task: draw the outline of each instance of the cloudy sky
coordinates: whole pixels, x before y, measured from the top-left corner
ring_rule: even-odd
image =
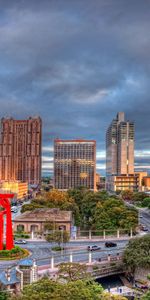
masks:
[[[41,115],[43,122],[43,175],[52,172],[53,158],[53,141],[54,137],[67,138],[80,138],[97,139],[97,168],[99,172],[104,174],[105,168],[105,131],[117,111],[124,111],[128,119],[135,121],[136,135],[135,167],[141,169],[150,169],[150,0],[23,0],[0,0],[0,116],[12,116],[19,119],[26,118],[31,115]]]

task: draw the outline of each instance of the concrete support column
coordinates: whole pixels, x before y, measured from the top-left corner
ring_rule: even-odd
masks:
[[[109,262],[111,257],[110,256],[110,255],[109,253],[107,258]]]
[[[34,239],[34,231],[32,231],[31,234],[31,239]]]
[[[92,262],[92,254],[93,253],[89,252],[89,264],[93,263]]]
[[[130,234],[131,239],[133,236],[133,231],[131,227]]]
[[[92,237],[91,230],[89,230],[89,239],[91,240]]]
[[[51,257],[51,269],[54,269],[54,257]]]
[[[74,238],[76,241],[77,239],[77,233],[75,231]]]
[[[117,231],[117,236],[118,240],[120,236],[120,231],[118,229]]]
[[[103,239],[106,239],[106,232],[107,231],[103,230]]]
[[[73,256],[71,252],[70,257],[70,263],[74,262],[73,261]]]

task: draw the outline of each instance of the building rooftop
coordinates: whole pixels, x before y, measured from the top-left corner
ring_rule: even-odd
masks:
[[[33,266],[33,260],[31,259],[27,259],[29,258],[21,260],[20,260],[18,264],[20,265],[18,266]]]
[[[32,211],[27,211],[19,216],[15,218],[14,222],[22,221],[28,221],[35,222],[33,221],[41,222],[39,221],[44,222],[48,221],[53,222],[62,221],[71,222],[72,218],[72,212],[70,211],[63,211],[57,208],[51,208],[53,209],[45,208],[39,208]]]
[[[13,284],[18,283],[20,282],[19,278],[17,276],[16,268],[13,268],[7,271],[4,271],[0,273],[0,283],[4,285],[5,286]],[[8,278],[8,273],[10,277],[10,279],[8,279]]]

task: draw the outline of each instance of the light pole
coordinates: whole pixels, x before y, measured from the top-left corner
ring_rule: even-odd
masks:
[[[61,230],[61,241],[62,245],[61,250],[61,255],[63,255],[63,227]]]

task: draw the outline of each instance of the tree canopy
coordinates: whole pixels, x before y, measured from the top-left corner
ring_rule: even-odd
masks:
[[[12,298],[15,300],[15,299],[20,300],[51,300],[78,300],[76,299],[85,300],[99,300],[103,290],[101,286],[93,281],[80,280],[74,281],[69,281],[68,283],[64,283],[56,282],[48,279],[48,278],[44,278],[39,281],[25,287],[23,291],[22,295]]]
[[[130,271],[134,274],[136,268],[142,267],[146,268],[150,267],[150,235],[145,235],[145,236],[133,239],[134,240],[130,240],[124,252],[123,260],[124,262],[127,266]]]
[[[88,277],[87,270],[87,266],[83,264],[77,263],[71,263],[67,262],[69,263],[61,263],[59,266],[58,274],[59,278],[65,278],[68,282],[71,281],[82,279],[86,279]]]
[[[95,192],[88,190],[85,188],[79,188],[77,189],[68,190],[67,192],[55,190],[55,189],[48,192],[44,192],[39,196],[35,199],[31,201],[31,204],[27,204],[22,207],[22,212],[29,210],[33,210],[38,207],[60,208],[62,210],[71,210],[73,213],[74,220],[76,226],[80,226],[81,229],[90,229],[95,230],[112,229],[123,228],[125,229],[136,228],[138,221],[138,215],[136,210],[126,207],[125,202],[116,196],[111,196],[105,191],[101,191]]]

